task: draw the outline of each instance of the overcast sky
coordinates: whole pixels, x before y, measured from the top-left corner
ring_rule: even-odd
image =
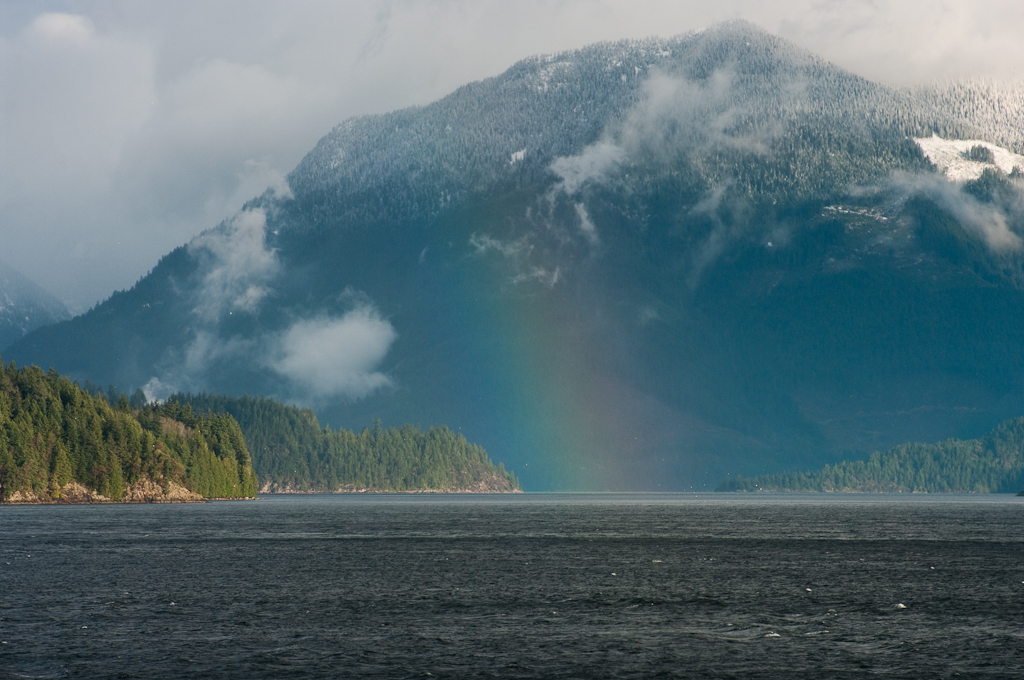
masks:
[[[79,311],[135,283],[162,255],[234,213],[244,201],[278,182],[333,125],[351,116],[428,103],[464,83],[496,74],[525,56],[579,47],[595,41],[657,35],[667,37],[725,20],[743,18],[791,40],[862,76],[893,84],[970,75],[1020,78],[1024,55],[1024,3],[1019,0],[643,0],[394,0],[269,2],[265,0],[131,1],[0,0],[0,257]]]

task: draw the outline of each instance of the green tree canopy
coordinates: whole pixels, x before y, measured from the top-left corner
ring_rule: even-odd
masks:
[[[379,422],[359,433],[321,427],[312,409],[285,405],[272,399],[245,396],[240,398],[205,394],[173,394],[165,408],[175,408],[176,418],[185,419],[193,413],[226,414],[238,421],[253,458],[253,467],[267,491],[327,491],[362,489],[388,491],[437,490],[511,491],[520,489],[519,480],[501,464],[494,466],[484,449],[446,427],[432,427],[424,431],[410,425],[385,429]]]
[[[134,408],[125,394],[94,396],[54,370],[46,373],[34,366],[23,368],[0,363],[0,499],[9,500],[16,492],[45,501],[61,501],[66,486],[73,481],[112,500],[123,500],[130,487],[148,481],[161,486],[166,491],[172,482],[205,497],[250,497],[256,494],[257,482],[245,443],[237,423],[228,415],[193,416],[190,408],[171,403]]]
[[[906,443],[885,452],[874,452],[867,460],[843,461],[814,472],[783,473],[747,478],[740,476],[726,480],[719,486],[718,491],[776,491],[992,493],[1019,492],[1024,486],[1024,416],[1004,422],[984,438],[969,440],[950,439],[936,444]]]

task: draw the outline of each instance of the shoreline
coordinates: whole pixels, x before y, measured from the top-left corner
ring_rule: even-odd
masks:
[[[0,501],[0,506],[64,505],[138,505],[161,504],[184,504],[207,503],[231,501],[253,501],[260,500],[260,496],[250,497],[216,497],[192,499],[159,499],[141,500],[135,499],[120,501],[108,499],[45,499],[6,501]]]
[[[85,505],[89,504],[122,505],[185,503],[205,503],[222,500],[256,500],[257,497],[204,497],[173,481],[167,482],[166,488],[148,479],[139,480],[126,489],[120,500],[108,497],[74,480],[48,494],[38,495],[33,491],[16,490],[9,498],[0,500],[0,505]]]
[[[286,489],[279,490],[261,489],[259,493],[270,495],[310,495],[329,494],[333,495],[344,494],[406,494],[410,495],[423,494],[482,494],[491,495],[520,494],[525,493],[520,489],[501,490],[491,489],[425,489],[395,490],[371,488],[355,488],[347,489],[343,488],[335,490],[308,490]]]

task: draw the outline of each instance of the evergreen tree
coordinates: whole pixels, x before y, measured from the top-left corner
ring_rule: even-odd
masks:
[[[726,480],[718,487],[719,491],[782,491],[932,493],[1014,493],[1024,488],[1024,416],[1005,422],[981,439],[963,441],[954,439],[935,444],[907,443],[885,452],[874,452],[866,460],[841,462],[826,466],[817,472],[785,473],[748,478],[740,476]]]
[[[246,497],[255,495],[258,486],[238,423],[227,415],[196,417],[188,405],[147,406],[134,413],[127,396],[112,389],[91,394],[52,370],[48,374],[33,366],[21,369],[0,363],[0,499],[7,500],[19,492],[44,500],[60,500],[68,483],[73,481],[113,500],[121,500],[130,486],[146,479],[158,483],[166,490],[172,481],[205,496]]]
[[[268,398],[236,397],[204,394],[174,394],[161,409],[183,422],[193,422],[195,412],[204,413],[214,450],[225,445],[236,451],[243,451],[234,438],[243,436],[252,454],[252,467],[266,488],[277,490],[332,491],[345,488],[393,491],[485,489],[519,490],[518,480],[501,465],[495,467],[483,449],[445,427],[431,427],[425,432],[410,425],[386,429],[379,420],[360,433],[322,428],[312,410],[285,405]],[[236,428],[227,428],[225,418],[238,423]]]

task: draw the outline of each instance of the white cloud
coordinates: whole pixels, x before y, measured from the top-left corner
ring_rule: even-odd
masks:
[[[729,130],[746,111],[732,101],[735,73],[728,69],[718,69],[706,81],[694,82],[655,71],[644,84],[641,98],[612,133],[631,159],[643,158],[663,162],[672,162],[685,153],[702,153],[713,147],[724,147],[752,153],[765,153],[765,142],[778,131],[770,128],[756,134],[737,134]],[[793,79],[783,91],[783,96],[800,97],[801,83]]]
[[[250,366],[267,369],[285,380],[276,391],[281,400],[315,403],[332,398],[359,399],[379,390],[391,387],[394,381],[378,369],[397,337],[395,329],[365,296],[347,293],[354,307],[342,315],[322,314],[298,320],[281,331],[264,333],[253,337],[226,336],[217,323],[204,323],[201,318],[193,329],[191,341],[179,351],[172,349],[164,358],[160,372],[151,378],[143,388],[147,398],[160,400],[177,391],[200,391],[209,389],[209,371],[242,359]]]
[[[600,181],[624,159],[625,153],[620,147],[610,141],[600,141],[590,146],[586,147],[582,153],[577,156],[558,158],[551,164],[551,170],[559,176],[561,181],[554,189],[563,191],[569,196],[576,194],[583,185],[590,181]]]
[[[592,245],[599,243],[599,239],[596,228],[583,203],[576,203],[575,207],[580,223],[580,230]]]
[[[232,204],[243,203],[269,189],[279,198],[284,199],[294,198],[286,175],[273,167],[269,158],[258,161],[250,159],[246,161],[239,175],[239,184],[232,197]]]
[[[218,323],[199,318],[193,329],[191,341],[181,350],[172,349],[164,358],[161,371],[150,379],[143,389],[149,400],[161,400],[175,392],[208,390],[210,372],[225,364],[241,360],[254,367],[268,369],[285,380],[275,393],[282,400],[315,403],[332,398],[358,399],[393,385],[392,379],[378,369],[397,337],[397,332],[366,297],[346,290],[346,296],[354,306],[342,315],[322,314],[298,320],[281,331],[264,333],[253,337],[226,336]]]
[[[1020,26],[1024,26],[1024,4],[1011,0],[946,0],[939,4],[916,0],[802,0],[779,12],[776,20],[767,22],[765,26],[838,64],[869,78],[900,85],[908,85],[936,78],[957,77],[980,74],[1005,77],[1021,75],[1020,63],[1024,63],[1024,44],[1019,39]]]
[[[360,398],[392,384],[391,378],[376,370],[397,336],[393,326],[370,305],[364,304],[337,318],[327,316],[297,322],[280,336],[270,362],[272,368],[292,382],[297,391],[315,398],[341,396],[352,399]]]
[[[517,284],[529,281],[535,281],[549,288],[553,288],[557,284],[561,277],[561,271],[560,267],[556,266],[552,269],[536,266],[530,266],[512,278],[512,283]]]
[[[939,204],[951,212],[961,224],[974,231],[981,237],[991,250],[996,252],[1019,251],[1022,247],[1022,238],[1010,230],[1007,217],[999,208],[981,203],[959,192],[940,190],[931,194]]]
[[[474,254],[478,256],[484,255],[490,252],[497,252],[507,258],[517,258],[529,254],[532,249],[524,238],[513,241],[503,241],[485,234],[473,233],[469,239],[469,243],[474,249]]]
[[[980,202],[970,195],[962,191],[959,185],[938,176],[899,174],[893,178],[893,185],[910,194],[919,193],[927,197],[952,215],[965,227],[981,238],[992,251],[999,253],[1010,251],[1019,251],[1024,245],[1021,238],[1009,228],[1009,218],[998,206]]]
[[[275,252],[267,247],[265,242],[266,218],[262,208],[242,212],[221,227],[204,233],[189,243],[189,251],[202,262],[207,272],[197,295],[197,306],[194,311],[206,323],[216,322],[224,313],[256,311],[261,300],[269,293],[268,282],[278,271],[279,265]]]
[[[177,390],[170,386],[166,385],[158,378],[154,376],[142,388],[148,402],[160,401],[164,401]]]
[[[57,41],[72,44],[84,45],[95,38],[92,23],[84,17],[56,12],[40,14],[29,26],[28,33],[43,40]]]
[[[763,131],[759,137],[730,134],[726,132],[742,112],[730,102],[734,74],[727,70],[717,70],[706,81],[696,82],[654,71],[642,86],[639,99],[620,121],[613,121],[599,141],[587,147],[577,156],[557,158],[551,165],[551,170],[561,179],[552,190],[574,196],[586,183],[601,183],[611,178],[615,170],[623,163],[648,161],[667,163],[676,161],[682,153],[698,153],[712,146],[721,146],[757,153],[765,152],[764,138],[773,131]],[[795,93],[800,89],[796,86],[790,89]]]

